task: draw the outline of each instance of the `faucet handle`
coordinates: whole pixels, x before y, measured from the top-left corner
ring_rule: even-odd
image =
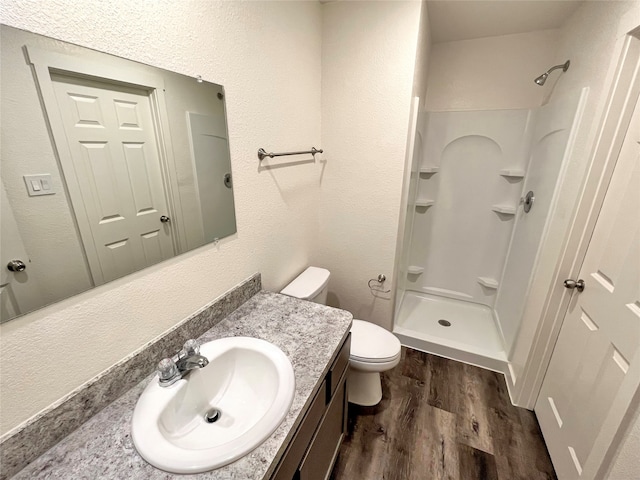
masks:
[[[197,341],[194,339],[190,339],[185,342],[185,343],[183,347],[183,351],[186,356],[190,356],[197,355],[199,354],[200,348]]]
[[[159,380],[161,384],[165,384],[170,382],[179,376],[179,372],[176,363],[170,358],[165,358],[159,362],[157,369]]]

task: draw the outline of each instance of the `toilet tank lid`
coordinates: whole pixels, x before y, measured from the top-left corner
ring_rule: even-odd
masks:
[[[282,294],[298,298],[307,300],[311,299],[319,293],[328,283],[330,272],[326,269],[310,266],[281,291]]]

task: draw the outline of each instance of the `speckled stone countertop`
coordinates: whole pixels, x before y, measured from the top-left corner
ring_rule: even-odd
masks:
[[[216,470],[194,475],[181,475],[171,474],[152,467],[137,454],[131,439],[131,420],[136,402],[149,381],[153,379],[152,375],[127,392],[14,476],[13,479],[166,479],[177,478],[210,479],[258,479],[269,478],[287,446],[330,366],[330,362],[349,332],[353,316],[348,312],[277,294],[263,291],[254,296],[229,316],[199,338],[200,343],[231,336],[250,336],[266,340],[278,346],[290,359],[294,368],[296,383],[295,395],[288,415],[272,436],[257,448],[236,462]]]

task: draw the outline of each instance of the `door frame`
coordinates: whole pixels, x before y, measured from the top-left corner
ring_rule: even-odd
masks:
[[[57,103],[51,73],[57,73],[119,85],[130,86],[148,91],[151,106],[164,189],[170,217],[180,220],[175,211],[181,211],[179,203],[178,186],[175,170],[168,167],[173,164],[173,149],[171,141],[166,104],[164,81],[161,76],[139,71],[133,68],[114,68],[110,65],[92,60],[49,51],[26,45],[24,48],[28,62],[31,66],[42,102],[45,117],[50,129],[55,154],[60,166],[60,174],[65,180],[64,184],[67,196],[70,200],[70,208],[74,215],[76,229],[81,239],[87,263],[95,286],[106,283],[103,277],[97,251],[93,242],[93,236],[89,227],[89,220],[85,210],[75,207],[82,204],[79,180],[76,176],[71,153],[66,138],[63,121]],[[182,251],[177,221],[170,224],[174,254]]]
[[[571,297],[571,292],[561,286],[564,278],[576,278],[581,268],[609,184],[640,92],[640,5],[633,7],[621,20],[619,26],[619,41],[612,66],[615,69],[596,139],[592,148],[586,177],[583,182],[571,222],[548,289],[541,316],[532,341],[521,377],[516,385],[508,378],[513,403],[530,409],[534,406],[542,385]],[[614,425],[610,422],[610,442],[598,437],[599,443],[593,447],[605,450],[602,463],[597,469],[597,478],[602,477],[609,467],[625,434],[624,418],[630,418],[640,406],[640,391],[636,391],[628,410],[617,415],[622,424]]]

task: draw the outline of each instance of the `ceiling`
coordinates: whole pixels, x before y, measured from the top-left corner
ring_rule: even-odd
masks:
[[[580,0],[428,0],[427,6],[431,29],[432,42],[436,43],[519,33],[556,28],[560,27],[578,7],[583,2]]]

